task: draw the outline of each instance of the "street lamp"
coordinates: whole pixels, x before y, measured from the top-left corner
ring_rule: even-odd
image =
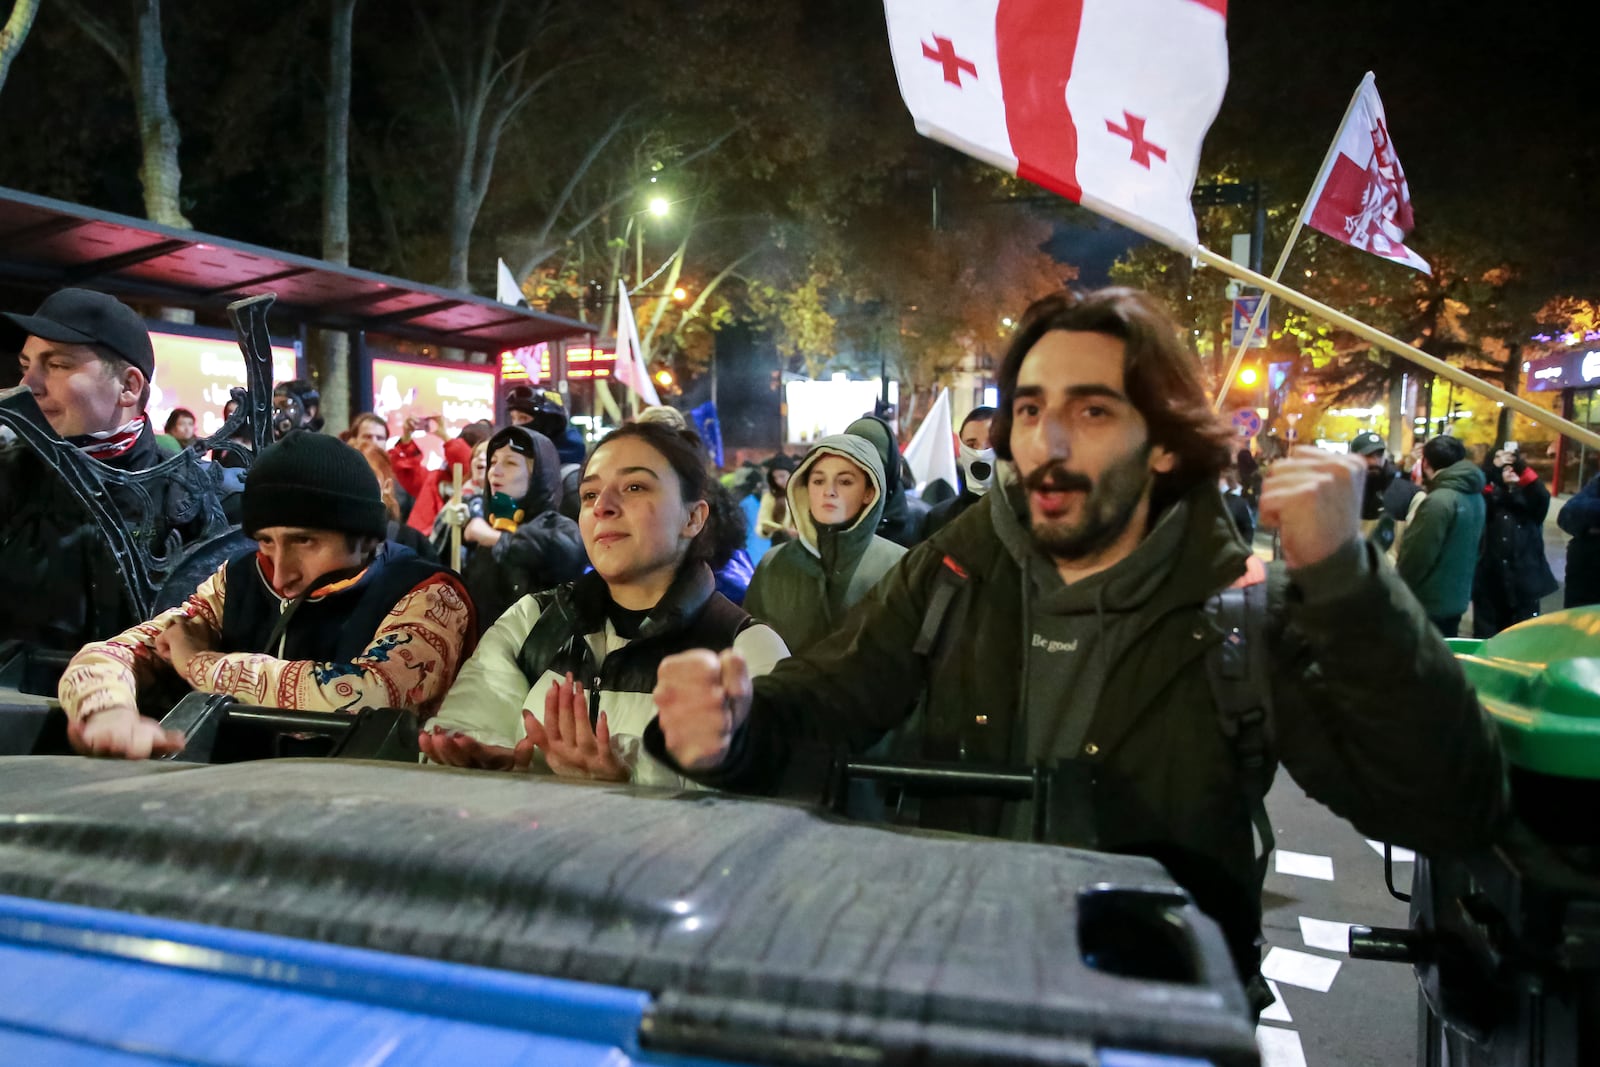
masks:
[[[658,218],[665,218],[670,212],[672,202],[662,196],[651,197],[644,211],[635,211],[627,216],[627,223],[622,239],[622,249],[625,249],[630,237],[634,240],[636,255],[635,289],[643,284],[643,225],[638,221],[640,216],[648,212]],[[621,256],[619,255],[617,262],[620,275]]]

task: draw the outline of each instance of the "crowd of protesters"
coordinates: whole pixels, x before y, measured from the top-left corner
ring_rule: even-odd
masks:
[[[820,787],[810,752],[892,751],[921,760],[1067,768],[1079,794],[1052,841],[1155,856],[1223,926],[1241,975],[1258,995],[1261,800],[1272,774],[1242,769],[1243,722],[1271,717],[1271,758],[1369,837],[1443,854],[1482,846],[1504,814],[1497,736],[1444,642],[1465,612],[1498,627],[1529,617],[1552,587],[1540,540],[1550,495],[1514,452],[1474,466],[1450,437],[1426,443],[1412,479],[1361,438],[1347,457],[1308,449],[1259,468],[1217,416],[1165,310],[1147,294],[1115,289],[1053,295],[1030,306],[1000,367],[999,405],[973,410],[951,436],[960,482],[921,498],[891,422],[869,413],[807,450],[719,472],[679,411],[657,405],[587,447],[556,393],[527,387],[509,397],[507,424],[471,423],[446,440],[439,420],[358,414],[339,438],[325,433],[311,383],[284,383],[275,399],[276,441],[250,463],[232,510],[255,546],[224,562],[177,606],[145,620],[109,594],[108,561],[78,503],[44,485],[24,454],[0,451],[0,533],[9,562],[0,593],[12,603],[66,604],[51,620],[0,632],[74,653],[57,690],[78,751],[136,758],[178,752],[184,740],[159,725],[174,695],[192,689],[287,709],[337,712],[382,705],[416,712],[423,761],[466,768],[801,796]],[[195,448],[193,414],[174,411],[159,444],[144,412],[154,358],[139,317],[109,297],[69,289],[22,317],[24,380],[54,431],[106,464],[153,466],[167,449]],[[1017,837],[1034,823],[1026,803],[942,799],[901,814],[924,826]],[[1251,614],[1252,710],[1213,687],[1223,599]],[[1592,483],[1561,515],[1574,540],[1600,538],[1600,487]],[[179,501],[156,500],[159,518],[181,542],[193,517]],[[1269,564],[1251,549],[1256,526],[1273,531],[1282,554]],[[1377,676],[1367,668],[1376,641],[1404,668]]]
[[[1384,552],[1444,637],[1458,637],[1470,610],[1470,637],[1483,639],[1540,614],[1544,599],[1564,588],[1563,608],[1600,604],[1600,476],[1564,504],[1556,522],[1569,537],[1565,585],[1553,573],[1546,550],[1545,529],[1553,497],[1516,446],[1485,450],[1479,461],[1462,441],[1448,434],[1421,441],[1397,463],[1379,434],[1366,431],[1351,439],[1347,450],[1364,462],[1361,516],[1362,536]],[[1238,465],[1224,469],[1220,486],[1224,502],[1247,544],[1253,541],[1256,511],[1240,471],[1255,469],[1254,456],[1241,450]]]

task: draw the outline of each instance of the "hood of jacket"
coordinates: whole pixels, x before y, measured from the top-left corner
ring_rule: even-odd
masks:
[[[909,509],[905,486],[901,483],[900,472],[901,456],[894,431],[886,421],[876,416],[868,415],[856,420],[847,427],[846,434],[866,440],[876,452],[883,475],[884,490],[879,494],[885,498],[881,511],[880,524],[898,526],[906,521]]]
[[[886,504],[885,474],[877,452],[871,443],[857,434],[832,435],[819,440],[799,465],[789,482],[786,493],[792,518],[802,544],[812,556],[821,559],[822,553],[817,526],[811,516],[806,485],[810,470],[814,464],[829,455],[842,457],[863,469],[874,490],[874,498],[851,525],[836,534],[841,557],[853,558],[862,554],[875,535]]]
[[[500,448],[509,446],[528,458],[531,466],[529,488],[517,504],[525,512],[525,520],[544,513],[558,510],[562,500],[561,462],[554,443],[544,435],[521,426],[510,426],[498,431],[490,440],[486,450],[486,467]]]
[[[1435,473],[1429,484],[1429,491],[1446,489],[1470,495],[1481,493],[1486,484],[1484,471],[1469,459],[1463,459],[1442,470]]]

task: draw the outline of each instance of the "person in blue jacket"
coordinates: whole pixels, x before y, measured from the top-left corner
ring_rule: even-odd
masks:
[[[1569,608],[1600,603],[1600,474],[1586,484],[1581,491],[1566,502],[1557,516],[1558,526],[1571,537],[1567,550],[1566,579],[1564,607]]]

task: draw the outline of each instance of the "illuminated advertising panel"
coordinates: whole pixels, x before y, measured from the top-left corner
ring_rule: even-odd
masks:
[[[1600,350],[1557,353],[1532,360],[1524,368],[1528,391],[1551,391],[1572,388],[1593,388],[1600,385]]]
[[[585,345],[569,346],[566,351],[569,379],[602,378],[612,377],[616,358],[614,342],[608,342],[603,345]]]
[[[223,424],[223,410],[233,387],[246,388],[245,360],[234,338],[210,338],[171,333],[151,328],[150,335],[154,350],[156,371],[147,410],[153,429],[160,433],[173,408],[185,408],[195,413],[198,435],[206,436],[216,432]],[[274,383],[297,378],[297,345],[273,345],[272,353]]]
[[[372,359],[371,372],[374,393],[372,411],[387,420],[391,433],[398,433],[407,418],[438,417],[441,421],[441,437],[455,437],[463,427],[478,420],[495,421],[495,391],[498,379],[493,369],[476,369],[464,366],[381,359]]]

